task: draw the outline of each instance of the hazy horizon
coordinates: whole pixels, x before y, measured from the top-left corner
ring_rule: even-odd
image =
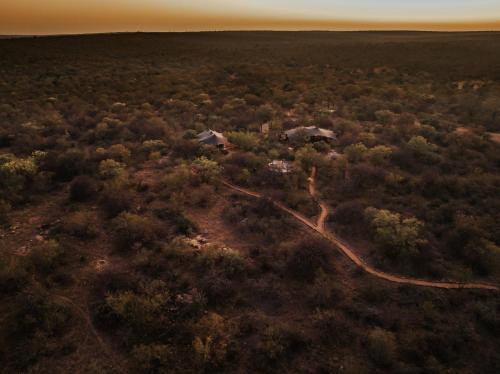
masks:
[[[389,0],[354,0],[347,4],[338,0],[293,0],[289,1],[277,0],[271,4],[262,0],[208,0],[202,3],[194,0],[186,0],[182,2],[167,0],[146,0],[141,2],[130,0],[91,0],[71,3],[61,0],[49,0],[42,3],[32,0],[4,0],[0,6],[0,35],[44,35],[125,32],[212,31],[248,31],[261,30],[292,31],[315,30],[333,31],[404,30],[427,31],[500,31],[500,4],[490,0],[478,0],[473,3],[463,0],[425,0],[417,2]]]

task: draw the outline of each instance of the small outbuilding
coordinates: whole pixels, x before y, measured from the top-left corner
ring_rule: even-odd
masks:
[[[222,150],[226,149],[229,144],[229,143],[222,133],[209,129],[197,135],[197,138],[200,142],[205,144],[214,146]]]
[[[335,133],[333,131],[317,127],[318,126],[311,126],[307,127],[302,126],[286,131],[282,135],[282,140],[297,141],[304,140],[313,142],[322,140],[327,141],[332,141],[336,139]]]
[[[268,167],[270,171],[278,173],[285,174],[292,172],[294,170],[294,166],[293,162],[284,160],[274,160],[268,164]]]

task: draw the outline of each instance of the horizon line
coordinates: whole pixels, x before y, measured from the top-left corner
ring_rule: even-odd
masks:
[[[500,29],[482,30],[484,29],[470,30],[449,30],[419,29],[354,29],[350,30],[332,29],[219,29],[204,29],[200,30],[166,31],[147,31],[141,30],[107,31],[85,32],[53,33],[32,33],[0,34],[0,37],[46,37],[69,36],[82,36],[124,34],[177,34],[200,33],[219,33],[242,32],[273,32],[277,33],[294,32],[310,32],[355,33],[364,32],[371,33],[380,32],[403,33],[407,32],[428,33],[500,33]]]

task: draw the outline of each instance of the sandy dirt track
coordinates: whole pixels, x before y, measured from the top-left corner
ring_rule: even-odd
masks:
[[[356,252],[350,245],[342,241],[325,228],[325,220],[329,213],[328,206],[318,199],[316,193],[315,184],[316,168],[313,168],[309,182],[309,192],[320,208],[320,214],[316,223],[313,222],[299,213],[285,206],[281,203],[273,200],[272,201],[278,208],[288,213],[300,222],[316,232],[332,243],[357,266],[361,268],[366,272],[378,278],[395,283],[426,287],[445,289],[479,289],[500,291],[499,287],[492,284],[468,282],[463,283],[459,282],[432,281],[430,280],[410,278],[384,272],[377,270],[366,263]],[[237,186],[226,181],[222,181],[223,185],[237,192],[257,198],[264,197],[260,193],[241,187]]]

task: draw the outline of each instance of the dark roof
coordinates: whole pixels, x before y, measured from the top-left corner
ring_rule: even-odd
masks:
[[[221,146],[220,145],[226,146],[228,143],[227,139],[222,135],[224,134],[209,129],[197,135],[198,140],[203,143],[209,145]]]
[[[335,134],[333,131],[317,127],[318,126],[311,126],[307,127],[301,126],[284,132],[289,140],[293,140],[300,139],[306,137],[320,137],[332,139],[336,138]]]

